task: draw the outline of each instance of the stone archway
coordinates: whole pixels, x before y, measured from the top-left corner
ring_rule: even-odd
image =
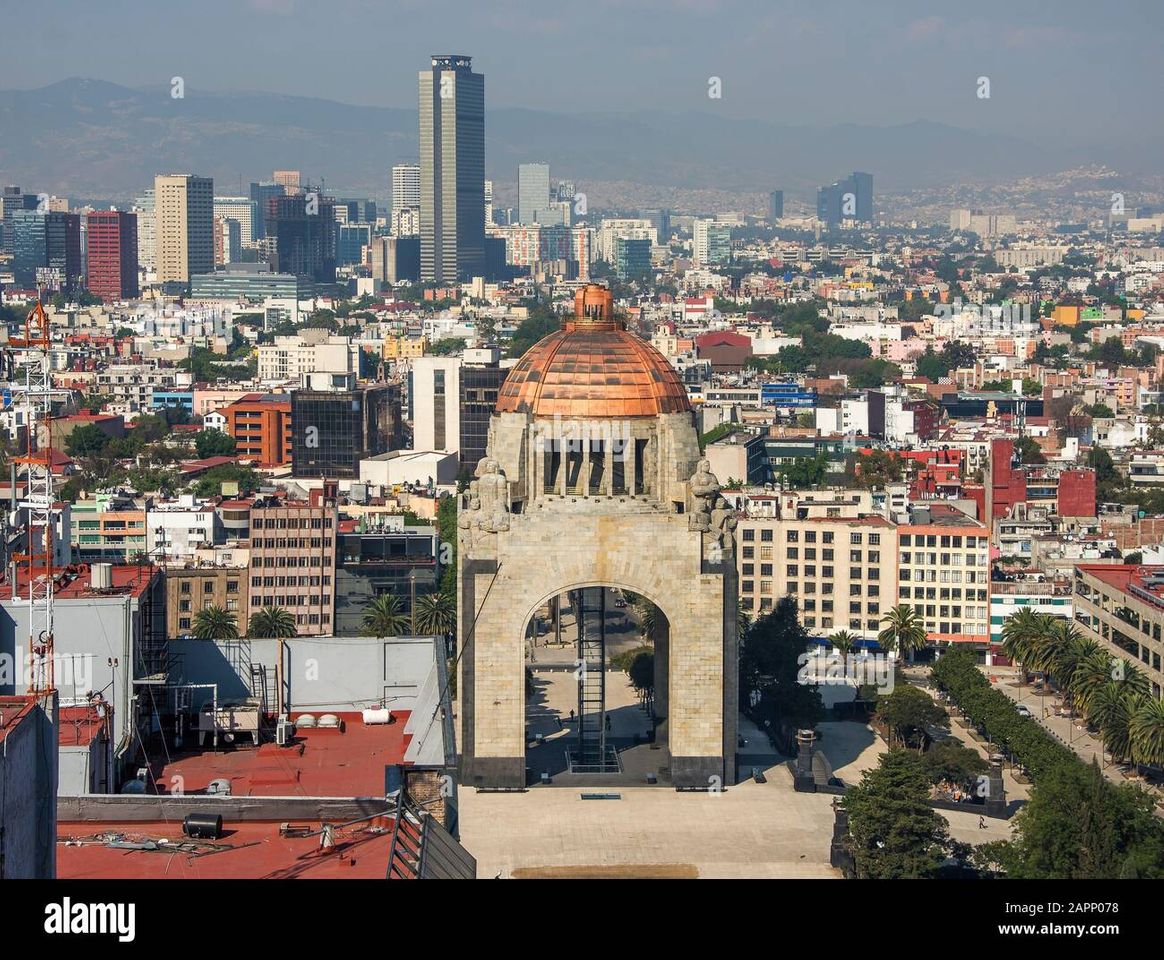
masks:
[[[669,624],[666,694],[672,781],[678,787],[704,787],[731,782],[736,741],[737,687],[736,592],[734,558],[704,559],[703,532],[690,529],[689,517],[649,508],[639,502],[600,501],[585,510],[537,510],[509,516],[507,529],[484,534],[460,552],[460,707],[462,774],[466,785],[515,788],[525,785],[524,629],[536,610],[554,596],[580,587],[617,586],[641,595],[662,610]]]

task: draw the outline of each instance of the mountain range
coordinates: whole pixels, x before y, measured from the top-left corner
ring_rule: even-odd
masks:
[[[612,205],[629,193],[645,204],[665,203],[670,196],[699,196],[701,191],[758,196],[773,188],[785,189],[786,201],[811,203],[816,187],[862,169],[873,173],[879,192],[1042,175],[1081,162],[1135,163],[1142,150],[1094,157],[1019,138],[991,135],[923,120],[896,126],[837,125],[813,127],[727,117],[706,112],[551,112],[499,107],[486,110],[487,174],[495,180],[499,202],[513,202],[518,162],[548,161],[554,178],[572,179],[591,193],[590,206]],[[99,80],[72,78],[39,89],[0,91],[0,181],[72,198],[73,202],[123,203],[150,186],[156,172],[191,172],[214,177],[218,194],[234,193],[277,168],[299,169],[307,179],[343,196],[389,197],[390,166],[418,155],[416,110],[352,105],[311,98],[264,93],[209,93],[188,89],[180,100],[172,98],[170,88],[134,89]]]

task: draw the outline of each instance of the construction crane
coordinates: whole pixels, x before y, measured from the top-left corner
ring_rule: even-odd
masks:
[[[27,576],[29,692],[34,695],[50,694],[55,688],[54,663],[53,606],[55,579],[55,527],[58,517],[53,489],[51,419],[52,413],[51,330],[40,300],[26,316],[22,337],[10,338],[8,344],[14,360],[24,368],[27,446],[25,454],[12,459],[25,468],[27,489],[19,507],[25,517],[26,551],[12,555],[17,569],[23,568]],[[20,589],[20,573],[13,576],[14,598]]]

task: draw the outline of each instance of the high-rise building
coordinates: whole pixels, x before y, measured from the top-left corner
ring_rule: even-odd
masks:
[[[338,225],[338,231],[336,261],[338,266],[351,266],[362,262],[364,248],[370,244],[372,239],[372,225],[367,223],[347,223]]]
[[[422,280],[448,282],[484,274],[484,192],[485,170],[484,111],[484,75],[471,71],[471,57],[455,55],[434,55],[429,69],[419,73],[420,188]]]
[[[255,204],[256,218],[253,225],[253,232],[254,240],[260,240],[266,237],[266,227],[265,223],[268,201],[273,197],[280,197],[285,196],[287,192],[282,184],[271,181],[250,183],[250,199]]]
[[[309,276],[317,282],[330,284],[335,282],[338,225],[335,216],[335,201],[329,197],[301,195],[274,196],[268,199],[266,213],[266,237],[275,241],[276,270],[281,273]]]
[[[114,210],[92,211],[87,214],[88,252],[87,285],[90,292],[108,302],[132,299],[139,295],[138,218],[134,213]]]
[[[35,211],[40,207],[38,195],[23,193],[20,187],[15,185],[4,186],[0,199],[0,246],[0,250],[11,253],[14,247],[15,234],[13,224],[13,219],[17,211]]]
[[[873,178],[872,174],[860,172],[854,172],[851,177],[856,195],[857,221],[872,223],[873,219]]]
[[[257,238],[255,232],[260,211],[257,203],[249,197],[239,196],[223,196],[214,198],[214,215],[223,219],[231,219],[237,221],[239,225],[241,243],[246,246],[252,245]]]
[[[215,265],[218,267],[241,260],[242,232],[238,220],[215,215],[214,222]]]
[[[420,206],[420,184],[421,172],[419,164],[411,163],[395,164],[392,168],[392,213]]]
[[[495,407],[499,389],[509,371],[499,364],[500,353],[496,346],[466,350],[463,357],[428,356],[416,358],[411,363],[409,397],[410,413],[414,426],[414,449],[421,451],[445,451],[458,453],[462,467],[473,468],[485,454],[489,422]]]
[[[616,255],[615,268],[618,278],[623,281],[646,278],[651,272],[651,245],[649,239],[637,239],[619,238],[616,242]]]
[[[774,190],[769,193],[768,219],[770,224],[773,224],[784,217],[784,196],[782,190]]]
[[[871,223],[873,219],[873,178],[870,173],[854,172],[849,178],[818,189],[817,217],[831,228],[846,220]]]
[[[550,202],[550,169],[547,163],[526,163],[519,165],[519,222],[524,225],[547,223],[546,215]]]
[[[155,178],[155,218],[158,282],[188,284],[192,275],[212,272],[214,268],[214,237],[213,182],[211,178],[188,175],[160,175]]]
[[[38,287],[69,292],[74,290],[82,274],[80,224],[80,215],[53,211],[41,212],[36,209],[17,209],[9,221],[12,237],[13,257],[12,266],[15,283],[27,287]]]
[[[388,237],[374,236],[367,247],[368,253],[367,263],[373,279],[381,283],[394,284],[401,280],[419,280],[420,260],[420,241],[418,237]]]
[[[731,260],[730,225],[706,219],[695,219],[693,226],[693,260],[697,266],[730,264]]]
[[[638,216],[649,221],[656,231],[658,243],[664,245],[668,244],[671,234],[669,209],[641,209]]]
[[[251,546],[250,551],[251,578],[248,587],[250,614],[266,606],[282,606],[295,616],[297,635],[329,635],[333,634],[335,545],[338,522],[335,497],[321,496],[315,490],[309,503],[270,498],[255,502],[250,511]]]
[[[274,170],[272,180],[283,187],[286,194],[291,195],[302,193],[300,171],[296,170]]]
[[[486,226],[493,225],[494,221],[493,216],[493,184],[492,180],[485,180],[485,222]]]
[[[156,206],[154,189],[149,189],[135,199],[132,211],[136,214],[138,245],[137,257],[140,269],[150,274],[156,270]]]

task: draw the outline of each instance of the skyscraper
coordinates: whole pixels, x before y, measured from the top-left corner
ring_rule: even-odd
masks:
[[[524,225],[539,223],[547,223],[546,215],[550,202],[550,178],[549,165],[542,163],[527,163],[519,165],[519,222]],[[560,214],[556,219],[561,222]]]
[[[730,226],[705,219],[696,219],[693,223],[693,260],[698,267],[716,264],[729,264],[731,260]]]
[[[138,245],[137,256],[139,268],[151,274],[156,268],[156,207],[155,190],[151,188],[134,200],[133,210],[137,218],[137,233]]]
[[[863,222],[873,222],[873,178],[872,174],[860,172],[853,172],[851,179],[854,185],[854,190],[856,197],[856,220]]]
[[[135,298],[139,295],[138,272],[138,218],[136,214],[117,210],[92,211],[87,214],[88,246],[87,284],[89,291],[107,301],[117,301]]]
[[[768,219],[770,224],[773,224],[784,217],[784,198],[782,190],[774,190],[769,193],[769,204]]]
[[[302,192],[300,171],[296,170],[275,170],[272,177],[273,181],[283,186],[287,195],[296,195]]]
[[[158,283],[170,282],[188,284],[192,275],[212,272],[214,268],[213,182],[211,178],[188,175],[160,175],[155,178],[155,239]]]
[[[275,239],[277,272],[310,277],[319,283],[335,283],[338,226],[335,216],[335,202],[332,198],[317,196],[311,204],[305,194],[270,197],[267,203],[265,230],[267,238]]]
[[[250,183],[250,199],[255,205],[256,218],[253,223],[253,240],[257,241],[266,237],[266,228],[265,224],[269,198],[286,196],[286,190],[282,184],[271,181]]]
[[[854,172],[849,178],[818,189],[817,218],[831,227],[838,225],[844,220],[852,220],[862,222],[873,222],[873,178],[870,173]]]
[[[42,212],[36,209],[17,209],[8,223],[13,236],[13,252],[12,269],[16,283],[26,287],[38,286],[68,292],[73,290],[81,274],[80,215],[56,211]]]
[[[242,245],[251,246],[256,239],[256,223],[262,215],[258,205],[252,198],[241,196],[220,196],[214,198],[214,214],[217,218],[236,220],[239,226]]]
[[[394,165],[392,169],[392,210],[394,214],[402,210],[420,206],[420,164],[406,163]]]
[[[430,69],[419,73],[420,204],[421,212],[421,276],[424,281],[451,282],[484,274],[484,165],[484,75],[471,71],[471,57],[456,55],[433,55]]]

